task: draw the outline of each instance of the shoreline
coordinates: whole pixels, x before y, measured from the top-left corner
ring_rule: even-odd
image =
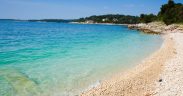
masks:
[[[130,24],[121,24],[109,23],[90,23],[78,22],[69,22],[72,24],[92,24],[105,25],[119,25],[128,26]]]
[[[153,96],[182,96],[183,94],[183,76],[182,78],[183,74],[183,44],[182,45],[183,39],[183,33],[170,33],[171,39],[174,40],[175,44],[174,49],[175,47],[174,52],[175,55],[171,59],[167,60],[162,71],[162,73],[161,73],[159,78],[161,78],[161,82],[159,83],[155,83],[155,86],[156,90],[155,88],[154,93],[155,95]]]
[[[164,29],[159,32],[161,36],[162,36],[164,40],[162,45],[160,49],[153,53],[150,57],[146,58],[143,62],[128,70],[124,72],[117,74],[116,74],[109,79],[101,82],[101,84],[96,87],[93,88],[82,93],[81,92],[81,96],[153,96],[155,95],[160,96],[163,94],[157,94],[159,93],[165,88],[163,88],[160,87],[162,82],[164,79],[162,75],[163,74],[168,73],[163,71],[166,69],[164,67],[166,66],[167,62],[174,58],[177,52],[175,51],[177,50],[176,43],[177,41],[175,40],[177,36],[171,36],[177,33],[177,30],[178,29],[170,30],[172,29],[167,29],[165,33]],[[142,31],[144,30],[138,29]],[[152,31],[154,30],[148,29]],[[178,31],[181,35],[180,31]],[[170,87],[172,86],[167,86]],[[166,96],[168,95],[163,95]]]
[[[83,96],[124,96],[144,96],[148,94],[152,94],[151,90],[152,91],[153,90],[152,86],[152,82],[156,82],[158,81],[157,79],[162,69],[162,64],[160,63],[165,63],[165,61],[169,59],[173,52],[173,41],[167,36],[163,36],[164,40],[162,45],[160,49],[147,58],[139,64],[133,68],[130,69],[126,71],[115,75],[115,76],[108,80],[103,81],[100,85],[85,92],[80,95]],[[163,58],[159,55],[165,55],[165,53],[167,57]],[[157,60],[162,59],[159,61]],[[147,86],[144,85],[149,85]],[[156,62],[157,61],[159,62]]]

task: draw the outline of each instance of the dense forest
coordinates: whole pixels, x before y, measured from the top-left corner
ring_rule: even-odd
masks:
[[[179,3],[175,3],[173,0],[169,0],[168,4],[162,5],[161,10],[158,15],[158,18],[163,21],[167,24],[178,23],[183,23],[183,4]]]
[[[137,16],[123,15],[115,14],[117,15],[113,14],[108,14],[110,15],[104,15],[96,16],[92,16],[84,18],[79,18],[81,19],[76,20],[76,22],[82,22],[97,23],[108,23],[123,24],[132,24],[139,23],[139,17]]]
[[[170,25],[168,24],[177,23],[183,23],[183,4],[179,3],[175,3],[173,0],[169,0],[167,4],[162,5],[159,13],[157,14],[159,15],[147,14],[141,14],[140,17],[140,22],[144,23],[148,23],[154,21],[162,21],[166,23],[164,24]]]
[[[157,20],[157,16],[153,14],[141,14],[140,17],[140,22],[143,23],[149,23],[153,21],[156,21]]]

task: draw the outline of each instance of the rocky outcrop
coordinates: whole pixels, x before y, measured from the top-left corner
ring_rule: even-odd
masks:
[[[145,23],[136,24],[132,24],[128,25],[129,30],[130,29],[133,29],[142,31],[146,33],[161,34],[169,33],[176,32],[183,32],[183,25],[179,24],[175,24],[169,25],[168,26],[161,22],[151,22],[153,23],[143,24]]]

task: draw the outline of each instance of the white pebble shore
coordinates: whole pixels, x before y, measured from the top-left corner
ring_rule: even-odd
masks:
[[[156,88],[154,96],[183,96],[183,33],[171,33],[169,34],[174,41],[175,43],[175,53],[174,51],[175,56],[172,59],[168,60],[164,66],[164,70],[163,71],[161,75],[160,73],[160,79],[162,79],[162,82],[157,82],[156,84]]]

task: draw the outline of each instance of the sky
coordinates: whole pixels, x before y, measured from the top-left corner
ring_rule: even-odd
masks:
[[[167,3],[168,0],[0,0],[0,18],[3,19],[75,19],[88,16],[94,15],[113,14],[136,15],[135,16],[141,15],[139,14],[143,13],[147,14],[151,13],[156,14],[159,12],[161,5]],[[183,3],[183,0],[173,0],[177,3]]]

